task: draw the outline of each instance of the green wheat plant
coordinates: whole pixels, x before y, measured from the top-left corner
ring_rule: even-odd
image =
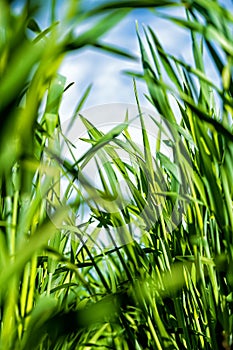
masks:
[[[19,15],[15,13],[11,2],[0,0],[0,193],[0,349],[7,350],[21,349],[114,349],[118,350],[143,349],[191,349],[230,350],[233,343],[233,277],[233,194],[232,71],[233,49],[232,41],[233,15],[215,0],[173,1],[106,1],[86,9],[82,1],[68,1],[63,18],[58,20],[56,0],[50,3],[50,26],[42,30],[36,20],[39,2],[26,1]],[[60,114],[60,106],[71,85],[59,72],[59,68],[66,55],[87,46],[95,47],[107,53],[135,59],[130,53],[101,41],[101,37],[134,9],[144,7],[150,9],[155,18],[162,17],[189,32],[192,55],[192,63],[166,52],[160,39],[153,28],[138,24],[134,34],[138,36],[142,68],[140,72],[125,72],[132,76],[142,147],[137,144],[131,130],[134,120],[130,119],[126,110],[121,122],[106,132],[90,121],[82,110],[92,87],[87,87],[76,106],[67,128],[72,129],[77,119],[86,128],[86,135],[79,138],[88,148],[77,156],[74,142],[66,136]],[[137,80],[143,80],[148,88],[145,95],[157,117],[143,113],[137,90]],[[100,184],[95,184],[85,171],[91,162],[95,162]],[[172,13],[172,8],[178,6],[185,16],[175,17]],[[75,29],[90,22],[89,28],[77,35]],[[109,245],[98,239],[102,230],[106,233]],[[158,129],[156,145],[152,143],[150,135]],[[125,191],[118,185],[120,177],[126,185]],[[170,158],[163,152],[163,144],[169,149]],[[169,6],[171,11],[165,12],[159,9]],[[215,79],[207,72],[210,65]],[[127,161],[121,157],[123,150],[127,155]],[[147,129],[148,119],[153,128]]]

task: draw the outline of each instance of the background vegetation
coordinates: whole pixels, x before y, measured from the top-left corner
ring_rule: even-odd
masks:
[[[17,16],[13,11],[11,2],[2,0],[0,16],[0,148],[0,183],[1,193],[0,220],[0,324],[0,349],[160,349],[230,349],[232,344],[233,268],[233,219],[232,202],[233,196],[232,175],[233,171],[232,96],[232,62],[233,56],[232,33],[233,15],[214,0],[170,1],[143,0],[111,2],[85,10],[80,1],[67,1],[67,11],[59,24],[56,20],[56,1],[51,1],[51,26],[41,30],[35,20],[38,2],[25,1],[24,9]],[[138,106],[144,149],[140,150],[129,133],[127,114],[124,122],[105,134],[79,114],[90,89],[85,90],[75,110],[73,120],[80,117],[88,132],[90,149],[76,161],[61,159],[62,144],[68,146],[72,159],[72,143],[64,137],[60,123],[59,108],[63,94],[68,88],[65,78],[58,74],[60,64],[67,53],[91,44],[105,51],[130,57],[127,53],[101,43],[100,37],[136,7],[150,7],[155,16],[163,15],[155,10],[160,6],[179,6],[186,9],[186,19],[167,16],[167,20],[188,29],[192,43],[193,63],[186,62],[165,52],[159,39],[151,28],[144,27],[144,35],[138,33],[143,73],[127,72],[137,79],[144,79],[148,88],[147,96],[152,107],[165,122],[171,136],[165,141],[174,156],[174,162],[163,154],[159,138],[155,150],[150,143],[135,85],[135,100]],[[98,166],[103,187],[97,188],[82,175],[86,165],[94,157]],[[126,182],[131,199],[123,209],[115,198],[125,199],[116,184],[119,172]],[[140,240],[132,240],[129,244],[116,245],[112,233],[119,231],[125,237],[132,237],[136,225],[141,231]],[[95,238],[102,227],[108,232],[113,248],[107,249],[94,243]],[[80,225],[76,225],[76,218],[88,204],[91,216]],[[75,36],[75,28],[91,18],[93,24],[80,35]],[[132,160],[131,164],[124,162],[117,154],[124,147]],[[213,62],[217,79],[206,76],[206,66]],[[61,191],[61,177],[66,178],[66,188]],[[102,204],[106,200],[111,204],[109,212]],[[93,241],[93,245],[85,243],[87,234]],[[154,119],[155,127],[165,127]],[[176,109],[171,102],[171,95],[176,101]]]

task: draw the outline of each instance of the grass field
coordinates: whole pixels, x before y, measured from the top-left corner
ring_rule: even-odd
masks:
[[[11,2],[0,0],[1,9],[0,16],[0,201],[0,350],[27,349],[114,349],[119,350],[138,349],[183,349],[228,350],[233,348],[233,273],[233,193],[232,178],[233,170],[232,95],[233,91],[232,72],[233,48],[232,40],[233,14],[214,0],[177,1],[137,0],[107,1],[88,10],[82,7],[82,2],[67,0],[67,11],[58,23],[56,16],[56,1],[51,1],[51,22],[48,28],[40,28],[36,21],[36,2],[25,1],[24,11],[17,15],[13,13]],[[145,26],[143,34],[140,24],[137,32],[141,55],[142,72],[127,72],[133,79],[142,143],[140,148],[130,131],[131,122],[125,110],[124,121],[105,133],[81,114],[90,90],[89,86],[80,97],[70,122],[70,129],[78,118],[88,131],[82,141],[88,145],[87,151],[76,159],[73,141],[67,139],[60,120],[59,109],[62,100],[69,91],[70,84],[59,72],[59,67],[67,54],[87,46],[94,46],[107,53],[133,59],[126,51],[101,43],[101,37],[123,19],[134,8],[150,7],[155,17],[163,16],[157,7],[185,7],[186,18],[172,17],[172,10],[166,19],[189,31],[192,48],[193,64],[167,53],[152,27]],[[157,118],[151,117],[150,122],[159,133],[167,135],[165,140],[158,135],[156,145],[152,144],[150,134],[154,132],[153,127],[148,130],[137,92],[137,83],[140,79],[147,83],[146,95]],[[89,162],[95,162],[100,181],[98,186],[84,174]],[[99,244],[97,239],[102,229],[108,237],[111,247]],[[75,36],[75,28],[91,20],[91,26],[79,36]],[[126,183],[128,198],[118,185],[120,177]],[[163,142],[168,147],[171,157],[163,153]],[[70,152],[66,159],[62,156],[64,147]],[[212,64],[214,78],[206,73]],[[121,156],[123,149],[127,154],[127,163]],[[141,232],[135,240],[135,230]],[[121,238],[116,243],[116,234]]]

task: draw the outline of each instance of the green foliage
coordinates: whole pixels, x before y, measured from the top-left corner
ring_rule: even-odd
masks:
[[[232,162],[233,158],[232,109],[232,65],[233,53],[231,36],[233,20],[232,14],[213,0],[177,1],[134,1],[110,2],[85,10],[80,2],[68,1],[67,11],[59,24],[56,18],[56,1],[51,1],[51,22],[49,27],[42,31],[34,18],[36,9],[27,2],[19,15],[14,14],[10,2],[2,0],[0,16],[0,165],[0,248],[0,349],[159,349],[230,349],[233,333],[232,315],[233,217]],[[161,133],[168,128],[166,143],[173,154],[174,162],[163,153],[162,141],[159,137],[155,148],[151,143],[145,120],[140,105],[135,81],[134,86],[144,148],[139,148],[130,132],[130,121],[126,113],[125,121],[105,133],[79,113],[90,91],[89,85],[76,107],[70,126],[79,118],[85,127],[89,138],[82,139],[91,147],[76,160],[72,143],[64,136],[59,116],[60,105],[66,86],[66,78],[59,74],[59,67],[67,52],[91,45],[108,52],[132,58],[131,54],[101,42],[101,36],[113,27],[135,7],[155,8],[161,5],[185,7],[186,19],[167,15],[166,18],[189,31],[192,45],[193,65],[167,53],[153,29],[149,27],[144,28],[144,37],[137,28],[143,72],[130,74],[146,82],[150,104],[161,118],[161,123],[151,116],[152,123]],[[85,168],[93,158],[99,170],[101,188],[96,186],[85,175]],[[75,27],[86,22],[91,17],[94,24],[85,32],[75,37]],[[112,248],[105,247],[95,241],[103,228],[107,234]],[[211,61],[216,69],[217,83],[206,75],[206,65]],[[126,184],[131,199],[125,202],[125,194],[117,184],[120,173]],[[70,158],[62,159],[62,147],[64,143],[70,152]],[[122,149],[129,155],[130,164],[120,157]],[[76,225],[77,213],[82,218],[82,224]],[[90,217],[81,216],[88,206]],[[141,231],[139,239],[134,239],[135,230]],[[166,16],[155,10],[155,16]],[[61,189],[65,177],[66,188]],[[208,52],[207,63],[203,57]]]

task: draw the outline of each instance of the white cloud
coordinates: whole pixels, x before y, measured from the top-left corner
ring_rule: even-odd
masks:
[[[122,71],[126,70],[141,71],[141,66],[140,61],[134,62],[95,50],[85,49],[83,51],[68,56],[64,61],[59,72],[66,76],[68,83],[74,81],[75,85],[67,91],[61,110],[61,114],[65,119],[71,116],[77,102],[80,98],[85,88],[91,83],[93,83],[93,89],[87,101],[87,107],[106,103],[122,102],[120,103],[135,103],[135,98],[133,88],[132,78],[123,74]],[[135,17],[130,15],[113,30],[104,37],[104,41],[120,47],[125,48],[130,52],[140,57],[138,43],[135,28]],[[143,106],[148,106],[149,104],[143,96],[147,91],[145,84],[139,81],[137,84]],[[144,14],[143,18],[146,19],[145,12],[150,13],[147,11],[142,11]],[[155,16],[149,15],[150,21]]]
[[[95,50],[88,48],[68,56],[62,65],[61,69],[61,73],[67,76],[67,82],[75,81],[75,85],[70,88],[67,92],[61,110],[61,114],[65,119],[71,116],[72,112],[87,86],[93,82],[93,88],[89,97],[86,103],[86,107],[108,103],[135,103],[135,98],[133,90],[132,78],[122,74],[122,70],[142,71],[141,62],[134,62]],[[127,49],[127,51],[132,53],[140,57],[140,53],[135,26],[135,21],[138,20],[140,33],[144,38],[142,24],[149,26],[154,30],[165,50],[175,56],[184,58],[188,64],[193,64],[193,59],[191,51],[191,45],[190,34],[184,29],[182,29],[166,20],[157,17],[150,10],[135,10],[106,35],[102,39],[104,42]],[[138,81],[137,83],[140,99],[143,106],[148,107],[149,103],[142,95],[148,92],[145,83]],[[181,7],[165,11],[173,16],[181,17],[185,15]],[[207,67],[207,72],[209,76],[214,76],[214,69],[209,63]]]

